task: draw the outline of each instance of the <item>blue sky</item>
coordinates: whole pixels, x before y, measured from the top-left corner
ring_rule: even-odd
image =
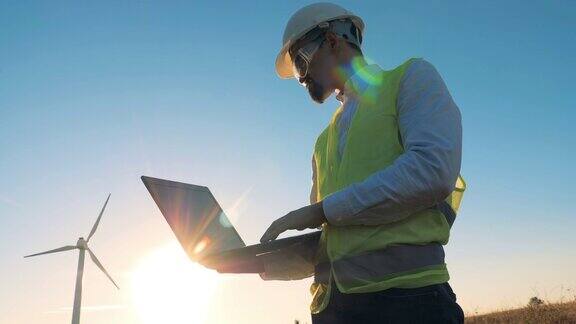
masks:
[[[76,255],[71,253],[24,261],[22,255],[73,243],[88,231],[108,192],[112,192],[109,209],[92,244],[99,257],[121,286],[130,286],[131,275],[147,254],[175,240],[138,178],[142,174],[209,186],[248,244],[255,243],[274,219],[307,203],[311,182],[310,162],[313,143],[338,104],[333,98],[323,105],[313,104],[297,82],[277,79],[273,66],[284,26],[290,15],[309,1],[213,2],[170,1],[79,2],[1,1],[0,6],[0,246],[0,276],[4,287],[0,293],[0,322],[62,322],[70,314],[53,310],[71,306]],[[410,57],[424,57],[438,69],[462,113],[464,138],[462,174],[469,185],[446,252],[452,285],[467,313],[523,304],[535,293],[551,299],[575,295],[565,289],[576,287],[571,271],[576,265],[574,188],[576,156],[574,77],[576,73],[576,3],[569,1],[481,1],[338,1],[365,20],[364,50],[368,57],[388,70]],[[213,324],[230,317],[253,323],[282,318],[289,324],[294,317],[307,319],[309,279],[297,282],[264,282],[253,276],[226,276],[211,303],[214,310],[206,321]],[[91,263],[86,266],[84,305],[113,305],[82,316],[86,323],[140,323],[130,287],[116,293]]]

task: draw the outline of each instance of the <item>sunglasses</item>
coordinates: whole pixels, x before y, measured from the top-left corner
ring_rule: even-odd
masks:
[[[326,38],[319,35],[318,37],[308,42],[304,45],[299,48],[295,53],[291,54],[293,58],[292,62],[293,72],[294,76],[299,80],[305,79],[308,74],[311,61],[317,51],[322,45]]]

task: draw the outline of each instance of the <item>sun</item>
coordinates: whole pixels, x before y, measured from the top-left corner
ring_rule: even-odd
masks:
[[[218,285],[217,273],[191,261],[177,242],[172,242],[152,252],[139,263],[132,274],[132,297],[135,308],[141,323],[147,324],[168,323],[174,324],[185,323],[204,323],[206,319],[207,309],[214,292]]]

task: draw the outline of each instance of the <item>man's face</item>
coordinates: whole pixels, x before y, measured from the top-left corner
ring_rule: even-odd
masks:
[[[318,50],[314,53],[308,66],[307,75],[303,78],[299,78],[298,81],[306,87],[312,100],[318,103],[322,103],[335,91],[333,84],[334,73],[333,72],[336,66],[336,61],[331,48],[329,39],[325,39],[322,43]]]

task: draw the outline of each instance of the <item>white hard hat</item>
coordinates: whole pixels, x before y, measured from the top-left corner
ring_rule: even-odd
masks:
[[[345,18],[349,18],[362,33],[364,29],[364,24],[361,18],[355,15],[351,12],[335,4],[325,3],[316,3],[303,7],[293,14],[286,25],[283,36],[283,45],[276,59],[275,66],[278,76],[285,79],[293,77],[292,61],[288,51],[292,44],[293,44],[308,32],[322,23],[337,19]]]

